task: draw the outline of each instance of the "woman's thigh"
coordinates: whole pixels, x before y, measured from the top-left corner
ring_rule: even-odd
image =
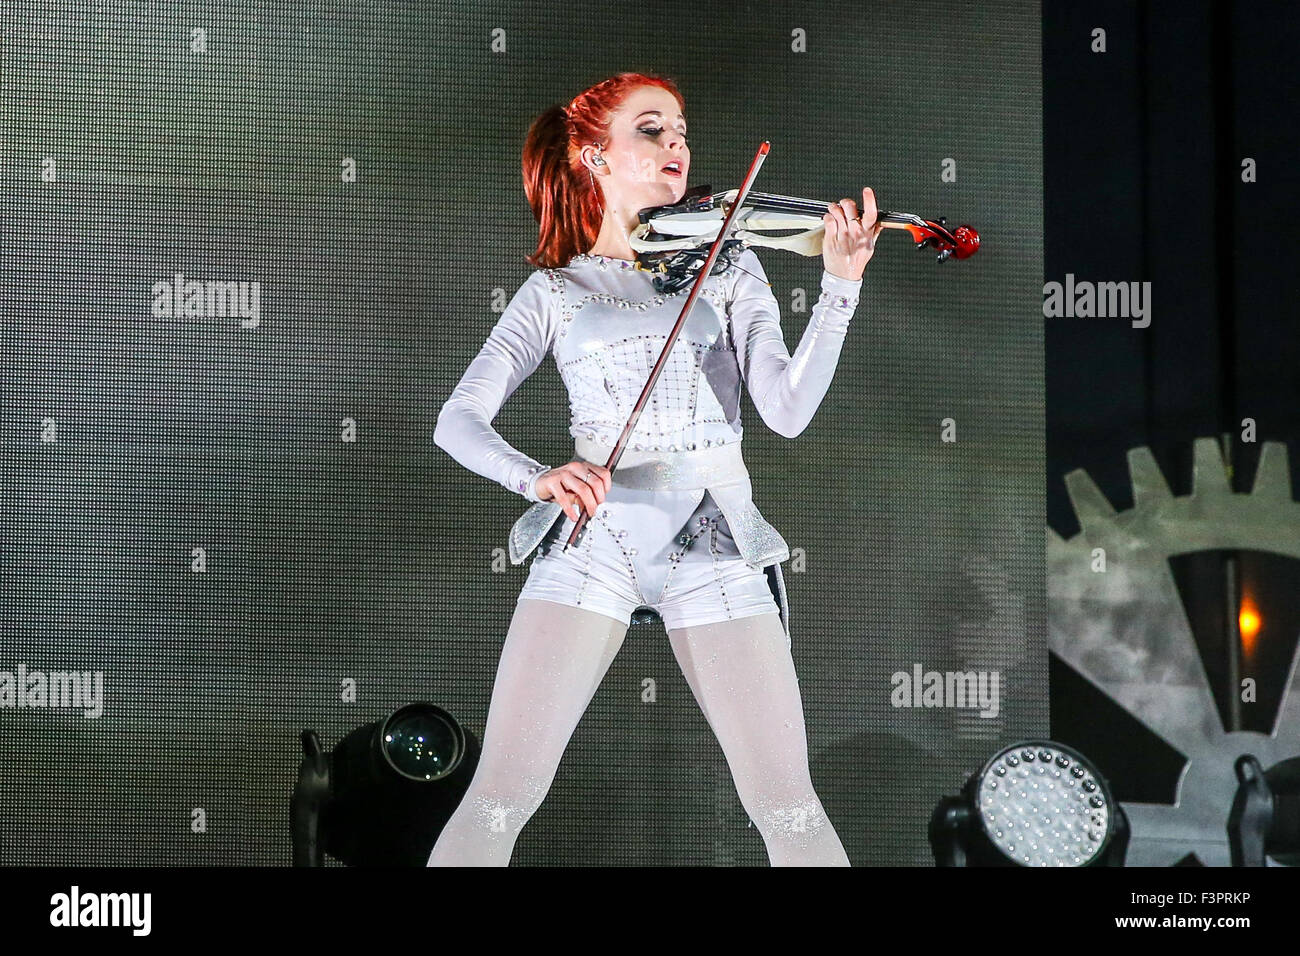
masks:
[[[596,612],[542,600],[522,598],[517,602],[498,665],[484,733],[485,758],[491,744],[503,743],[515,754],[532,752],[558,758],[622,644],[628,627],[624,622]]]
[[[779,773],[782,769],[800,779],[807,774],[807,737],[798,678],[779,614],[775,611],[717,623],[669,629],[668,634],[673,653],[704,715],[717,736],[734,774],[750,776]],[[780,754],[784,769],[769,765]]]

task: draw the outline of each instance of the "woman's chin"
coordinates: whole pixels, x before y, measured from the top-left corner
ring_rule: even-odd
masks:
[[[664,197],[663,201],[656,205],[670,205],[679,202],[685,194],[687,187],[685,176],[678,179],[667,178],[660,184],[661,188],[660,192]]]
[[[679,181],[670,181],[666,177],[650,184],[643,184],[638,200],[637,209],[657,208],[663,206],[674,205],[681,201],[686,191],[686,183],[684,178]]]

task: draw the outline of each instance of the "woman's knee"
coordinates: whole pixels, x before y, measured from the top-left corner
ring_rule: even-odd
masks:
[[[765,838],[798,838],[802,835],[813,834],[830,824],[821,802],[815,798],[809,799],[774,803],[762,805],[756,816],[750,815],[756,826]]]
[[[809,778],[782,779],[779,775],[737,784],[742,804],[750,818],[764,837],[814,833],[829,823],[823,806]]]
[[[504,777],[491,777],[480,780],[477,775],[461,801],[476,826],[486,830],[499,833],[512,832],[517,833],[540,807],[549,791],[553,775],[517,773]]]

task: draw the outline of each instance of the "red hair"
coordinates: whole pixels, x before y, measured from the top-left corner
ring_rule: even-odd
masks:
[[[631,90],[644,86],[658,86],[673,94],[684,113],[684,99],[671,79],[626,71],[595,84],[573,99],[567,109],[556,104],[533,121],[523,146],[522,165],[525,193],[539,226],[538,249],[525,259],[537,268],[563,268],[573,256],[587,251],[596,240],[604,215],[599,193],[578,155],[586,144],[606,145],[613,114]]]

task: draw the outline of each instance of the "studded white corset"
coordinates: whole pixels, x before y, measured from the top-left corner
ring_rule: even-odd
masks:
[[[563,269],[537,269],[518,290],[439,414],[433,441],[464,466],[536,502],[534,478],[545,466],[510,446],[490,424],[504,403],[550,351],[567,388],[570,404],[570,434],[613,446],[626,422],[689,292],[661,296],[630,261],[580,254]],[[780,328],[780,310],[756,254],[746,249],[733,269],[707,280],[628,442],[631,449],[648,451],[693,449],[741,440],[740,389],[743,379],[761,419],[777,433],[793,438],[807,426],[830,385],[861,285],[823,271],[819,298],[793,357],[787,350]]]

